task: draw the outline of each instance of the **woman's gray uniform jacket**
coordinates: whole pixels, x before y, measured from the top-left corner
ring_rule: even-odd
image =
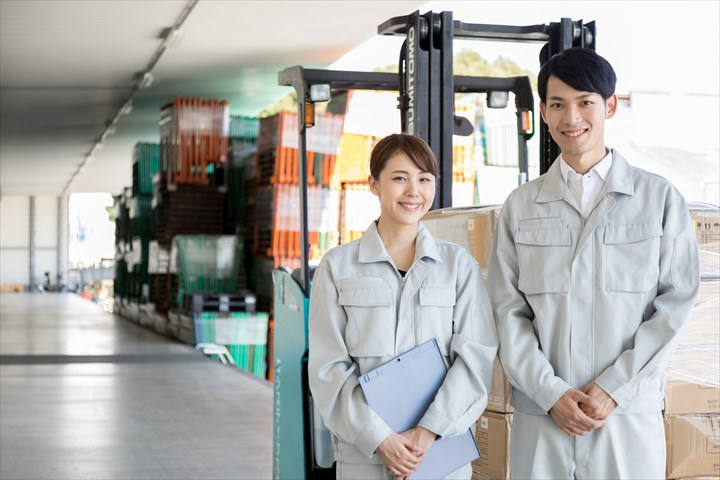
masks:
[[[385,249],[374,221],[360,239],[335,248],[326,254],[314,273],[309,310],[309,381],[315,404],[333,435],[336,460],[349,463],[383,463],[374,453],[379,444],[391,433],[391,429],[370,409],[359,385],[359,376],[432,338],[436,338],[450,368],[444,383],[419,425],[443,436],[455,436],[467,430],[481,414],[486,406],[492,375],[492,364],[497,348],[497,337],[490,305],[479,265],[465,249],[452,243],[434,239],[421,223],[417,236],[415,260],[403,279]]]
[[[606,191],[586,221],[561,176],[559,162],[555,162],[546,174],[514,191],[504,204],[497,228],[497,236],[488,279],[500,340],[499,356],[506,375],[513,386],[513,404],[518,411],[533,414],[546,414],[569,387],[578,389],[594,381],[614,399],[619,407],[612,413],[658,412],[663,408],[664,368],[679,335],[689,317],[699,286],[698,258],[695,234],[685,201],[676,189],[663,178],[631,166],[613,149],[613,162],[606,184]]]

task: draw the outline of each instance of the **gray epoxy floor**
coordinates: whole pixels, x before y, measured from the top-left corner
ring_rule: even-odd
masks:
[[[0,480],[29,479],[270,479],[272,467],[272,385],[232,367],[224,366],[203,356],[190,347],[165,338],[120,317],[106,312],[97,305],[74,294],[31,294],[9,293],[0,295]]]

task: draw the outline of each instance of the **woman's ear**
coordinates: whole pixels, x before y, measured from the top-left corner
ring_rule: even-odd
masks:
[[[379,197],[379,187],[378,182],[372,175],[368,175],[368,184],[371,192],[375,195]]]

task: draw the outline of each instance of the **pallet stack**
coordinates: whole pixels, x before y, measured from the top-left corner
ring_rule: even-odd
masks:
[[[121,194],[114,197],[115,205],[115,247],[114,270],[114,292],[115,308],[120,310],[127,299],[129,290],[128,283],[128,272],[127,263],[125,256],[131,240],[127,200],[130,188],[126,187]]]
[[[176,97],[172,102],[161,107],[160,128],[162,152],[162,181],[169,185],[209,185],[213,172],[227,161],[227,148],[229,124],[229,103],[225,100]]]
[[[339,244],[342,244],[350,242],[361,237],[372,221],[378,218],[380,213],[380,208],[378,199],[370,190],[368,182],[364,181],[348,182],[341,183],[340,202]]]
[[[253,185],[259,123],[258,119],[254,117],[230,116],[230,122],[227,171],[226,176],[227,180],[228,222],[229,231],[236,230],[247,237],[249,232],[245,231],[248,224],[253,225],[250,221],[251,209],[251,203],[254,194]]]
[[[130,251],[126,255],[128,271],[129,300],[139,303],[147,302],[149,295],[149,281],[148,266],[152,208],[152,178],[159,172],[160,160],[160,151],[159,144],[138,142],[133,148],[133,168],[132,197],[127,199],[130,229],[131,245]]]
[[[222,188],[208,186],[186,185],[179,185],[171,191],[164,183],[156,183],[152,204],[152,240],[157,241],[158,248],[165,252],[170,253],[173,238],[177,235],[207,234],[220,235],[224,233],[226,200],[225,193]],[[176,291],[177,283],[175,276],[168,272],[156,272],[151,283],[151,298],[156,310],[162,313],[167,313],[171,306],[172,292]]]
[[[300,224],[297,113],[282,112],[278,115],[261,119],[259,131],[255,169],[255,196],[253,247],[257,292],[261,311],[272,302],[272,289],[265,293],[267,297],[259,291],[261,284],[272,285],[271,275],[272,269],[282,266],[292,270],[300,266]],[[308,186],[308,197],[309,259],[315,263],[331,247],[338,244],[337,223],[339,200],[337,177],[335,171],[337,152],[342,130],[343,116],[327,114],[317,117],[315,126],[307,130]]]
[[[170,252],[173,238],[177,235],[207,234],[220,235],[224,233],[226,224],[226,190],[224,173],[227,156],[227,148],[229,125],[229,107],[227,101],[213,99],[179,98],[161,108],[160,131],[161,137],[160,148],[161,156],[160,171],[153,181],[152,214],[152,240],[155,244],[154,251],[163,256]],[[166,271],[153,272],[150,288],[150,296],[156,312],[166,317],[177,295],[178,282],[176,276]],[[153,265],[166,263],[153,260]]]

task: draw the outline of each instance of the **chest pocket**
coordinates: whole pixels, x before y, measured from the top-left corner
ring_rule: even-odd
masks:
[[[607,258],[606,271],[607,291],[628,292],[646,292],[656,285],[659,277],[659,263],[660,243],[662,235],[662,228],[660,222],[650,222],[624,225],[607,225],[604,237]]]
[[[540,294],[568,293],[569,289],[570,277],[570,266],[572,259],[572,252],[571,232],[567,225],[556,225],[547,226],[539,225],[533,225],[527,228],[520,227],[516,232],[515,241],[517,248],[519,267],[518,287],[527,295]]]
[[[443,355],[449,356],[450,346],[453,330],[453,308],[455,304],[455,289],[448,287],[423,286],[419,291],[420,315],[420,333],[421,341],[424,342],[433,338],[437,339],[439,345]]]
[[[380,278],[369,277],[364,278],[341,281],[338,302],[344,308],[348,316],[348,321],[345,332],[345,341],[350,355],[354,357],[389,356],[394,355],[396,324],[396,310],[393,292],[390,286]]]

